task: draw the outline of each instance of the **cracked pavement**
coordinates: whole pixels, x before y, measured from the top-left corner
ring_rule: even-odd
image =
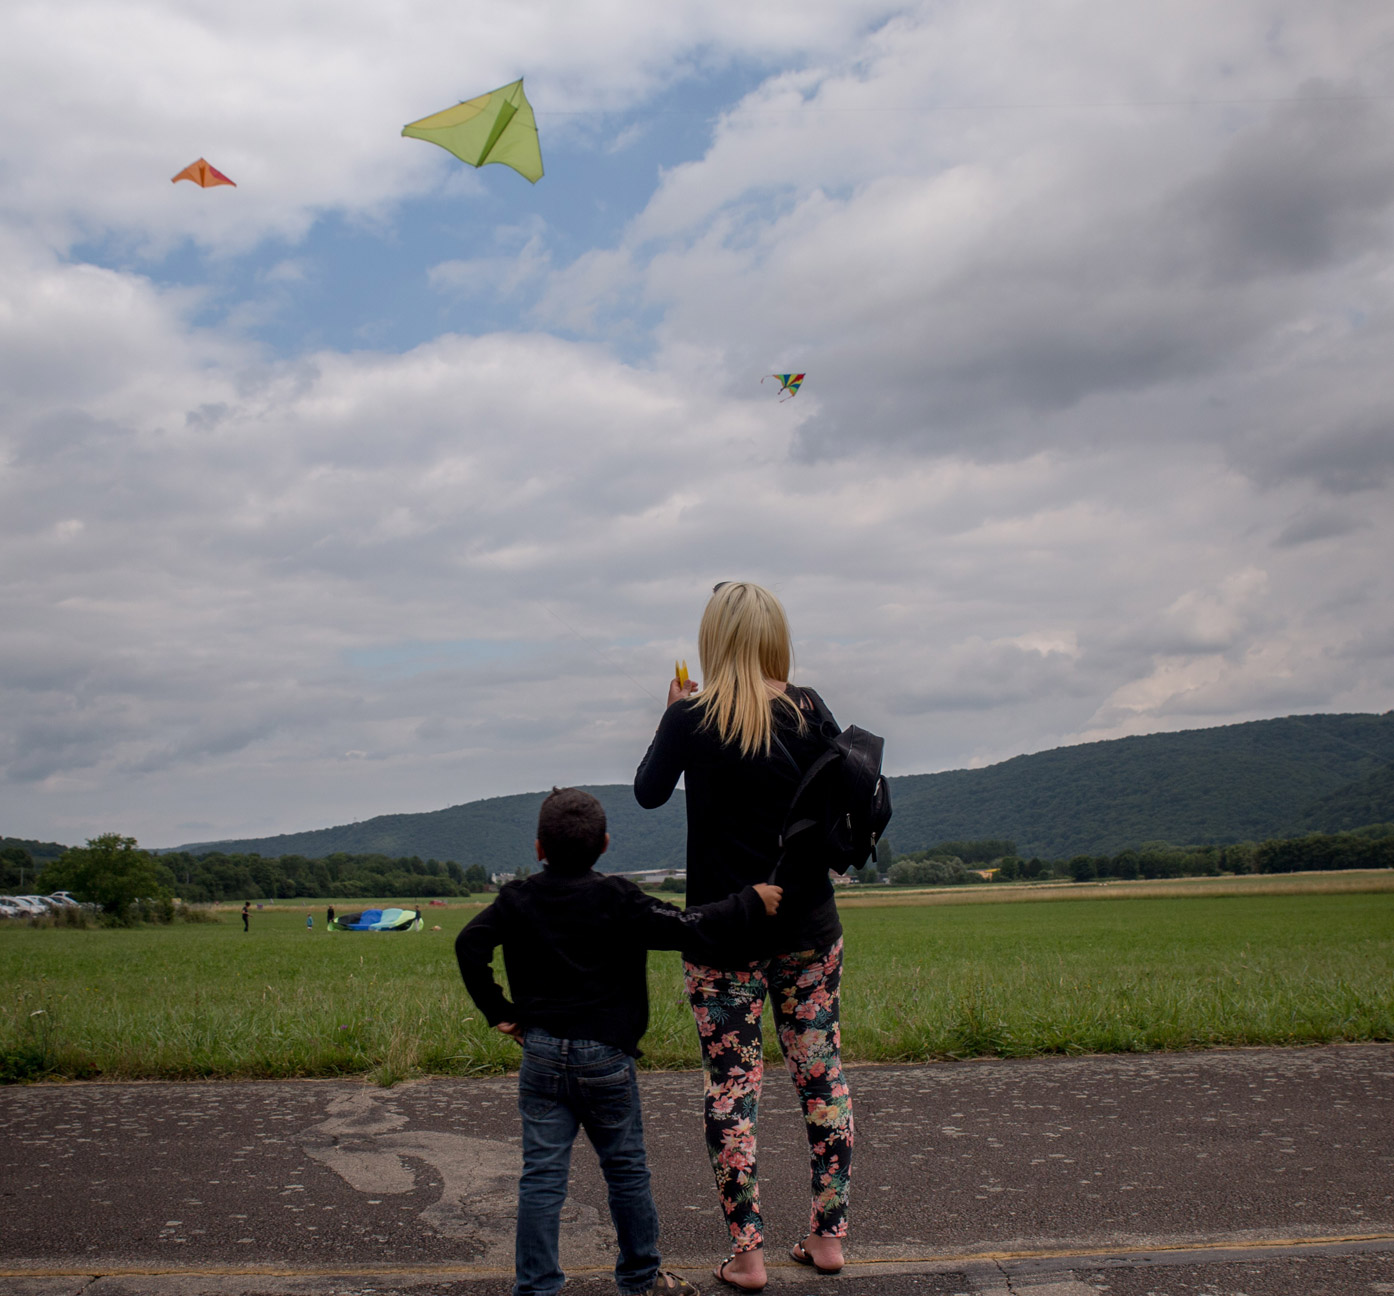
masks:
[[[761,1109],[760,1164],[772,1290],[819,1296],[1006,1296],[1088,1296],[1265,1296],[1269,1293],[1394,1293],[1394,1045],[1364,1045],[849,1068],[858,1120],[849,1266],[837,1277],[817,1276],[784,1258],[806,1228],[808,1206],[802,1127],[791,1084],[771,1068]],[[520,1159],[513,1079],[429,1079],[383,1090],[355,1082],[76,1084],[0,1089],[0,1292],[13,1296],[321,1296],[330,1293],[501,1296],[510,1288],[514,1195]],[[699,1073],[648,1073],[640,1080],[666,1263],[711,1290],[710,1266],[727,1251],[701,1139]],[[603,1183],[591,1153],[579,1143],[563,1225],[563,1258],[575,1296],[612,1293],[613,1245]]]

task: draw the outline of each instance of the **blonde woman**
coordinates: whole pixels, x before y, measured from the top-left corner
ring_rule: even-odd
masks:
[[[760,945],[684,953],[685,985],[695,1016],[704,1060],[706,1141],[734,1252],[713,1271],[719,1282],[754,1293],[767,1283],[756,1164],[756,1119],[763,1072],[761,1022],[766,998],[772,1002],[778,1040],[804,1109],[811,1157],[812,1205],[808,1232],[789,1252],[794,1260],[830,1274],[842,1269],[853,1131],[851,1101],[840,1060],[839,992],[843,936],[825,863],[805,858],[780,870],[785,900]],[[809,722],[815,712],[810,692],[790,684],[791,640],[784,608],[770,591],[749,582],[724,582],[716,587],[701,620],[698,644],[704,685],[670,683],[667,710],[635,778],[635,796],[646,809],[664,804],[684,775],[687,801],[687,899],[690,904],[707,904],[769,879],[779,857],[778,833],[802,773],[825,748]]]

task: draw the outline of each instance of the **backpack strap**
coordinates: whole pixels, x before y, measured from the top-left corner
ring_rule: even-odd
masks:
[[[819,755],[804,773],[795,792],[790,800],[790,809],[798,803],[800,797],[821,771],[834,761],[840,759],[840,753],[830,748]],[[814,819],[802,819],[786,826],[779,836],[780,853],[769,880],[773,884],[786,855],[789,844],[793,839],[811,827],[817,826]]]
[[[798,686],[800,690],[811,702],[813,706],[813,712],[823,737],[829,737],[829,725],[834,732],[840,732],[840,727],[827,704],[813,688]]]
[[[772,744],[790,765],[796,779],[801,779],[803,771],[787,747],[777,735],[772,732],[771,737]]]
[[[830,764],[842,758],[842,753],[832,745],[832,736],[840,732],[836,720],[825,702],[814,689],[804,686],[792,686],[798,689],[802,701],[810,702],[812,713],[810,723],[825,745],[825,749],[806,770],[801,770],[786,746],[777,736],[772,734],[772,742],[789,762],[799,779],[796,789],[790,799],[788,810],[792,811],[815,778]],[[786,811],[786,823],[779,837],[779,855],[769,880],[773,885],[786,856],[790,842],[809,829],[817,826],[817,820],[806,818],[788,824]],[[798,710],[805,716],[809,712],[801,703]]]

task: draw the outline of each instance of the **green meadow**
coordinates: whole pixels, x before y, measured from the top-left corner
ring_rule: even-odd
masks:
[[[1305,890],[1225,883],[1162,895],[1123,886],[1056,890],[1068,900],[1054,903],[1045,890],[986,888],[940,893],[856,897],[845,903],[844,1052],[848,1060],[898,1062],[990,1055],[1009,1056],[1394,1039],[1394,891],[1387,876],[1325,875]],[[219,923],[133,929],[0,928],[0,1079],[364,1076],[385,1084],[417,1074],[493,1074],[516,1065],[517,1046],[488,1028],[463,992],[453,957],[453,937],[479,903],[425,910],[427,931],[403,934],[327,933],[319,904],[313,930],[305,927],[306,903],[301,901],[253,912],[251,932],[244,934],[234,906],[221,910]],[[699,1066],[676,953],[655,953],[650,960],[652,1016],[643,1065],[669,1069]]]

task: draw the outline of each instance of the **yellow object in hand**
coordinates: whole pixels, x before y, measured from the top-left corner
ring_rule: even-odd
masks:
[[[677,681],[680,686],[686,686],[689,681],[689,677],[685,659],[680,662],[675,662],[675,676]]]

